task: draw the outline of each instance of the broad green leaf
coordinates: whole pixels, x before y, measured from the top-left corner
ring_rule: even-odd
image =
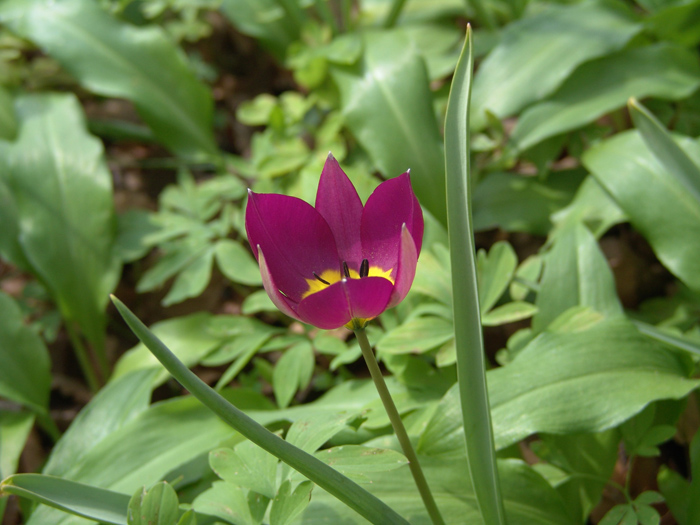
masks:
[[[675,2],[668,2],[654,10],[653,14],[647,18],[645,22],[650,31],[661,40],[676,42],[688,48],[692,48],[700,42],[700,27],[697,22],[700,17],[700,6],[696,0],[686,0]]]
[[[114,250],[116,226],[110,173],[103,158],[103,148],[99,141],[87,133],[81,108],[73,95],[37,95],[18,98],[16,107],[21,123],[18,139],[13,143],[0,142],[0,185],[7,185],[17,213],[16,232],[21,249],[33,272],[51,292],[64,318],[69,322],[78,323],[88,340],[100,350],[103,346],[106,302],[120,275],[121,263]]]
[[[577,522],[570,518],[558,494],[544,479],[531,468],[519,460],[499,460],[498,464],[508,525],[572,525]],[[446,523],[451,524],[478,524],[485,523],[479,512],[467,464],[462,451],[461,456],[442,458],[419,457],[432,491]],[[372,483],[365,486],[403,515],[413,525],[427,525],[431,523],[424,509],[413,480],[405,466],[397,470],[371,475]],[[309,506],[303,515],[303,524],[320,525],[327,522],[329,514],[336,521],[345,525],[365,523],[349,514],[332,501],[327,494],[316,487]]]
[[[228,239],[224,239],[217,242],[215,250],[217,264],[222,273],[232,281],[248,285],[261,286],[262,282],[259,268],[257,263],[248,250],[239,243]]]
[[[658,478],[659,488],[674,516],[680,525],[700,525],[700,433],[696,433],[690,445],[690,457],[691,465],[690,482],[675,471],[664,467],[659,473]]]
[[[483,312],[488,312],[498,301],[508,287],[512,278],[518,262],[516,253],[510,244],[505,241],[500,241],[493,245],[487,255],[485,251],[481,250],[477,253],[478,286],[480,307]]]
[[[560,434],[598,432],[618,425],[640,411],[650,402],[662,399],[680,399],[699,386],[700,381],[688,379],[689,367],[685,357],[645,337],[626,320],[619,318],[599,322],[591,328],[575,332],[544,332],[523,348],[507,366],[489,371],[488,380],[496,446],[503,448],[537,432]],[[460,421],[454,414],[459,412],[458,390],[454,386],[447,394],[421,437],[418,449],[423,454],[446,454],[461,450],[460,441],[463,437]]]
[[[530,16],[510,24],[504,29],[500,42],[481,64],[474,80],[473,106],[478,110],[472,117],[472,125],[476,130],[486,125],[485,110],[489,111],[501,118],[513,115],[528,105],[543,99],[555,91],[580,64],[621,49],[643,27],[634,21],[634,16],[625,5],[608,0],[587,0],[579,3],[564,5],[550,4]]]
[[[221,479],[237,486],[254,491],[271,499],[275,497],[276,489],[276,475],[278,463],[278,459],[255,444],[247,440],[237,446],[235,450],[228,448],[221,448],[212,451],[209,456],[209,462],[212,469]]]
[[[568,204],[571,200],[583,176],[575,171],[565,171],[551,174],[545,182],[536,178],[499,172],[490,173],[475,186],[472,200],[474,229],[478,231],[497,227],[512,232],[525,232],[545,236],[551,228],[550,215]]]
[[[675,275],[693,289],[700,289],[700,244],[687,241],[700,237],[700,203],[680,181],[660,163],[647,147],[638,131],[621,133],[593,147],[583,155],[582,160],[601,186],[613,197],[635,228],[640,231],[651,245],[660,261]],[[686,138],[677,140],[680,146],[696,165],[700,162],[700,147],[696,141]]]
[[[24,448],[28,436],[33,427],[35,416],[28,412],[13,412],[2,410],[0,413],[0,479],[5,479],[16,472],[20,456]],[[0,516],[2,516],[2,505],[0,502]]]
[[[538,311],[533,320],[533,329],[538,332],[544,329],[562,313],[574,306],[584,306],[589,307],[606,316],[617,316],[622,314],[622,307],[617,296],[613,276],[608,264],[595,239],[585,226],[576,223],[557,237],[551,250],[545,257],[544,271],[536,301]]]
[[[100,522],[118,525],[126,525],[126,516],[129,499],[127,495],[56,477],[36,474],[17,474],[4,480],[0,486],[3,493],[17,495],[61,510],[62,512],[55,511],[55,521],[50,518],[44,521],[34,519],[39,512],[33,513],[29,523],[48,523],[57,524],[71,518],[66,513],[89,518]]]
[[[454,337],[453,323],[438,317],[428,316],[430,317],[415,317],[386,334],[377,344],[377,350],[382,353],[393,354],[421,353],[441,345]]]
[[[242,313],[245,315],[251,315],[262,312],[276,312],[278,311],[277,307],[273,304],[264,288],[263,290],[257,290],[245,298],[242,305]]]
[[[152,219],[152,214],[146,210],[134,208],[126,211],[118,215],[118,234],[115,244],[115,251],[125,263],[135,261],[145,256],[151,248],[149,244],[145,242],[146,238],[158,229]]]
[[[171,485],[165,482],[160,482],[147,490],[143,487],[136,491],[129,502],[127,520],[127,525],[173,525],[177,520],[179,516],[179,504],[177,495]]]
[[[296,486],[293,492],[291,490],[291,483],[288,479],[281,486],[272,503],[270,514],[270,525],[287,525],[308,506],[314,486],[310,481],[303,482]]]
[[[303,342],[289,348],[276,363],[273,373],[273,388],[276,399],[280,407],[284,408],[288,406],[297,390],[306,388],[311,380],[315,363],[313,351],[311,344],[307,342]]]
[[[286,436],[286,440],[305,451],[311,453],[315,451],[344,428],[350,420],[355,418],[360,412],[351,412],[343,411],[333,415],[326,415],[306,418],[295,421],[289,429]]]
[[[216,155],[217,151],[212,132],[213,103],[207,88],[198,81],[188,66],[182,53],[158,27],[137,27],[118,21],[101,8],[99,3],[89,0],[65,0],[58,2],[47,0],[9,0],[0,7],[0,21],[21,36],[35,43],[56,60],[87,89],[103,96],[122,98],[132,101],[143,119],[162,143],[180,155],[191,157],[202,154]]]
[[[419,53],[403,32],[398,31],[369,31],[364,34],[364,54],[357,65],[350,67],[333,66],[331,73],[340,90],[341,106],[346,125],[385,177],[396,177],[410,168],[413,188],[422,204],[443,223],[445,219],[445,192],[442,142],[432,105],[432,96],[425,64]]]
[[[411,290],[433,298],[447,305],[451,305],[452,297],[450,266],[449,258],[445,259],[436,254],[436,250],[448,251],[443,245],[434,245],[431,250],[423,249],[420,255],[414,281]]]
[[[700,86],[700,69],[694,55],[683,48],[665,43],[625,50],[584,64],[573,73],[550,98],[526,110],[519,118],[510,138],[520,150],[524,150],[547,138],[579,128],[618,108],[624,107],[630,97],[655,97],[674,100],[687,97]]]
[[[53,449],[42,472],[54,476],[63,476],[77,464],[96,446],[104,439],[127,424],[148,408],[155,370],[138,370],[114,379],[98,392],[88,405],[83,408]]]
[[[497,326],[522,320],[532,317],[539,310],[536,306],[530,303],[523,301],[514,301],[495,308],[482,315],[482,324],[485,326]]]
[[[514,278],[509,287],[509,293],[512,299],[518,301],[524,300],[532,291],[532,288],[536,286],[542,271],[543,261],[539,255],[532,255],[525,259],[517,268]]]
[[[11,297],[0,290],[0,350],[0,396],[24,405],[38,413],[47,414],[49,395],[51,381],[50,368],[51,364],[48,351],[42,340],[32,329],[25,325],[22,313],[19,307]]]
[[[206,237],[202,236],[192,237],[172,242],[163,247],[163,255],[156,264],[144,272],[137,285],[137,291],[141,293],[153,290],[161,286],[169,279],[184,271],[190,266],[195,265],[197,260],[207,256],[208,252],[212,252],[211,246]],[[188,218],[187,222],[196,222]],[[201,223],[197,222],[197,226],[201,227]]]
[[[16,118],[13,98],[4,87],[0,87],[0,139],[5,140],[13,140],[16,136],[18,128],[17,118]]]

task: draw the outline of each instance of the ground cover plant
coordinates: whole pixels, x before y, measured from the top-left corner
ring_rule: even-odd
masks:
[[[697,365],[700,353],[700,0],[256,0],[2,0],[0,8],[0,506],[4,524],[382,524],[700,524],[700,451]]]

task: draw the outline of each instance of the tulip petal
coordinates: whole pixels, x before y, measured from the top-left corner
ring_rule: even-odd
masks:
[[[334,157],[329,154],[324,166],[319,183],[315,205],[316,209],[326,220],[334,235],[340,260],[347,262],[350,268],[358,270],[361,262],[361,251],[360,228],[363,206],[361,201],[353,185]]]
[[[381,277],[367,277],[359,279],[347,279],[334,284],[324,290],[311,295],[304,299],[298,306],[297,313],[303,321],[323,329],[333,329],[347,324],[353,319],[371,319],[382,313],[386,308],[392,292],[393,286],[391,282]]]
[[[406,296],[412,285],[416,271],[418,255],[414,240],[407,228],[406,223],[402,227],[399,253],[398,264],[396,268],[394,288],[387,308],[390,308],[400,303]]]
[[[283,313],[297,320],[301,320],[295,310],[296,304],[286,297],[281,293],[269,271],[264,255],[259,245],[257,251],[263,285],[265,290],[275,306]]]
[[[246,213],[246,231],[254,253],[258,254],[258,246],[264,252],[269,273],[280,290],[295,302],[300,301],[302,294],[308,290],[306,279],[313,279],[313,272],[320,273],[328,269],[339,269],[339,260],[332,232],[325,220],[312,206],[300,199],[279,194],[257,194],[250,191]]]
[[[363,211],[361,225],[361,233],[363,257],[368,258],[370,265],[375,265],[385,269],[395,268],[398,263],[402,227],[405,223],[415,243],[416,253],[420,253],[424,228],[422,211],[410,185],[409,173],[407,172],[398,177],[386,181],[379,185],[368,199]]]

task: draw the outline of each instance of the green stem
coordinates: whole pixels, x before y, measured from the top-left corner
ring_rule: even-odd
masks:
[[[87,350],[79,336],[72,326],[69,320],[65,325],[70,340],[82,371],[90,389],[93,392],[97,392],[100,386],[97,376],[90,360]]]
[[[356,329],[355,334],[358,341],[363,355],[382,402],[388,415],[397,438],[405,455],[409,462],[409,466],[419,492],[432,521],[436,525],[445,525],[419,463],[418,459],[397,409],[390,394],[364,329]]]
[[[394,26],[404,7],[406,0],[393,0],[391,6],[390,11],[385,20],[383,26],[388,29]]]

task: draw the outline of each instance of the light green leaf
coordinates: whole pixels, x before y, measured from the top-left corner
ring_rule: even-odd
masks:
[[[545,257],[545,267],[536,301],[538,311],[533,320],[533,329],[537,332],[542,330],[562,313],[574,306],[587,306],[606,316],[617,316],[622,314],[622,307],[617,296],[613,276],[609,266],[595,239],[585,226],[574,224],[566,231],[559,234],[551,250]]]
[[[496,304],[507,288],[512,278],[518,262],[515,252],[511,245],[505,241],[500,241],[493,245],[488,254],[481,249],[477,255],[478,286],[481,311],[488,312]]]
[[[210,467],[220,478],[230,483],[253,491],[271,498],[275,498],[276,488],[276,476],[278,459],[255,444],[246,440],[233,450],[228,448],[221,448],[212,451],[209,456]]]
[[[580,64],[620,49],[643,27],[634,21],[634,15],[625,5],[607,0],[589,0],[572,4],[549,4],[543,9],[530,16],[510,24],[504,29],[500,42],[481,64],[474,81],[473,102],[478,111],[472,117],[472,126],[478,130],[486,125],[485,110],[489,111],[501,118],[513,115],[531,103],[539,101],[554,92]]]
[[[358,482],[370,482],[373,473],[395,470],[407,464],[408,460],[401,453],[388,449],[382,449],[356,445],[343,445],[316,452],[315,456],[343,474]]]
[[[346,411],[342,411],[332,415],[321,415],[313,416],[297,420],[292,424],[287,433],[286,440],[305,451],[311,453],[315,451],[344,428],[350,420],[355,418],[360,413],[356,411],[350,412]]]
[[[482,324],[485,326],[497,326],[518,321],[532,317],[539,310],[536,306],[530,303],[522,301],[514,301],[495,308],[482,315]]]
[[[124,525],[126,521],[126,514],[129,501],[129,496],[64,479],[50,476],[35,474],[17,474],[4,480],[0,486],[3,493],[16,495],[62,510],[57,515],[63,520],[69,518],[64,512],[79,516],[83,516],[96,521],[118,525]],[[35,521],[33,513],[31,523],[48,523],[57,524],[59,521]]]
[[[4,183],[10,191],[17,215],[16,232],[21,249],[33,272],[49,288],[65,320],[78,324],[89,341],[99,350],[103,347],[105,320],[104,310],[109,293],[113,290],[120,275],[121,262],[114,252],[116,226],[110,173],[103,159],[103,148],[99,141],[87,133],[82,111],[76,98],[71,95],[38,95],[18,98],[16,107],[21,123],[18,140],[13,143],[0,142],[0,186]],[[9,4],[3,4],[0,12]]]
[[[544,332],[523,348],[509,365],[487,372],[496,446],[501,449],[536,432],[558,434],[596,432],[616,426],[639,412],[650,402],[661,399],[680,399],[699,386],[700,381],[688,379],[689,365],[685,357],[647,338],[636,330],[632,324],[621,318],[600,321],[590,329],[576,332],[556,333]],[[454,386],[445,397],[419,441],[419,452],[426,454],[445,454],[460,450],[460,440],[463,436],[459,419],[453,416],[459,409],[457,390]]]
[[[432,106],[432,99],[426,67],[416,48],[403,32],[397,31],[369,31],[364,34],[364,54],[358,65],[351,67],[333,66],[331,73],[340,90],[342,111],[347,126],[385,177],[396,177],[410,168],[413,188],[422,204],[443,223],[445,219],[445,192],[442,142]]]
[[[179,514],[179,504],[177,495],[171,485],[165,482],[161,482],[156,484],[147,491],[144,487],[136,491],[129,502],[128,508],[127,521],[127,525],[172,525],[177,521]]]
[[[282,356],[275,365],[273,373],[273,388],[278,405],[283,408],[288,406],[297,390],[307,387],[311,379],[315,363],[313,351],[311,344],[307,342],[303,342],[293,346],[284,352]]]
[[[421,353],[434,348],[446,342],[454,337],[453,326],[451,322],[438,317],[428,316],[430,317],[414,317],[386,334],[376,345],[379,352],[390,354],[398,354]]]
[[[242,306],[242,313],[245,315],[252,315],[261,312],[277,312],[278,308],[273,304],[264,288],[263,290],[257,290],[244,299]]]
[[[659,162],[646,145],[638,131],[621,133],[593,147],[583,155],[582,160],[601,186],[614,198],[636,229],[640,231],[651,245],[660,261],[675,275],[693,289],[700,289],[700,244],[689,243],[688,239],[700,238],[700,203],[690,190]],[[685,138],[677,142],[696,165],[700,160],[700,148],[695,141]]]
[[[248,250],[239,243],[228,239],[224,239],[217,242],[215,250],[217,264],[222,273],[232,281],[248,285],[258,286],[262,285],[262,281],[259,268],[257,263]]]
[[[96,446],[104,439],[124,426],[148,408],[155,370],[138,370],[114,379],[97,393],[91,401],[78,415],[53,449],[43,470],[44,474],[63,476],[77,464]]]
[[[0,413],[0,479],[5,479],[16,472],[20,455],[24,449],[27,438],[33,427],[35,416],[28,412],[11,412],[3,410]],[[2,514],[2,504],[0,504],[0,517]]]
[[[209,489],[197,496],[193,503],[193,508],[198,512],[219,518],[227,523],[235,525],[260,525],[253,520],[247,496],[246,491],[237,485],[223,481],[215,481]]]
[[[270,525],[287,525],[307,507],[311,498],[311,493],[314,487],[313,483],[307,481],[300,483],[291,493],[291,483],[288,479],[281,486],[273,501],[270,513]]]
[[[214,249],[210,247],[201,253],[179,272],[166,296],[162,300],[163,306],[170,306],[183,301],[189,298],[196,297],[202,293],[210,281],[214,256]]]
[[[100,95],[127,99],[133,102],[142,118],[151,128],[158,139],[178,154],[190,157],[201,154],[216,155],[217,151],[212,132],[213,105],[210,93],[196,78],[188,66],[182,53],[158,27],[135,27],[112,18],[98,3],[88,0],[67,0],[56,2],[49,0],[12,0],[3,3],[0,13],[0,20],[16,33],[34,42],[57,60],[88,89]]]
[[[509,293],[512,299],[518,301],[523,300],[532,292],[530,284],[536,288],[542,269],[543,263],[542,258],[538,255],[532,255],[524,260],[518,267],[515,273],[515,277],[509,287]]]
[[[655,97],[674,100],[685,98],[694,92],[700,84],[700,69],[694,55],[683,48],[665,43],[625,50],[584,64],[573,73],[549,99],[531,107],[521,115],[510,138],[518,148],[524,150],[552,136],[579,128],[618,108],[623,107],[630,97]]]
[[[51,364],[48,351],[42,340],[32,329],[25,325],[22,313],[19,307],[11,297],[0,290],[0,350],[0,396],[19,403],[23,404],[36,413],[47,414],[49,393],[51,382],[50,368]]]

